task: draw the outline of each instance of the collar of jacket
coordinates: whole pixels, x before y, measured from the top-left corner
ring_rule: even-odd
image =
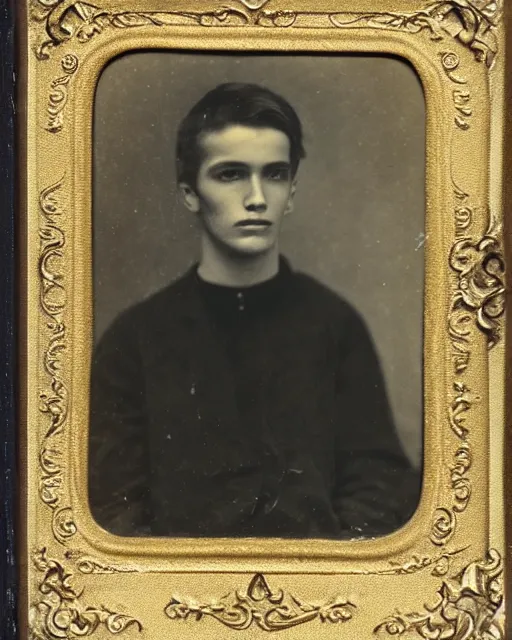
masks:
[[[279,271],[273,278],[258,284],[247,287],[236,287],[226,286],[209,283],[201,279],[198,274],[198,263],[191,267],[180,282],[179,295],[184,299],[181,308],[189,321],[198,320],[204,315],[205,311],[224,316],[255,315],[271,309],[283,299],[290,288],[293,272],[287,259],[280,255]]]
[[[265,281],[250,286],[238,287],[220,285],[207,282],[200,278],[196,269],[195,275],[199,292],[208,312],[220,320],[240,322],[249,317],[264,316],[275,308],[283,299],[289,284],[291,273],[290,267],[283,257],[281,258],[277,274]]]

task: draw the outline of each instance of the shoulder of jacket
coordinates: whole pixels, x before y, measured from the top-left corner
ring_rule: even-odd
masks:
[[[193,286],[193,274],[190,269],[183,275],[172,282],[163,288],[151,294],[146,298],[137,303],[131,308],[136,312],[144,314],[158,312],[159,309],[168,307],[174,304],[181,305],[183,301],[189,294]]]
[[[107,329],[105,335],[114,333],[118,334],[146,332],[153,325],[157,325],[164,318],[175,318],[175,311],[183,309],[185,301],[191,289],[191,271],[146,298],[121,311]]]
[[[307,299],[308,303],[314,308],[318,309],[319,306],[332,313],[338,315],[359,317],[359,313],[351,303],[347,301],[344,297],[310,275],[300,272],[294,272],[294,275],[298,290],[303,297]]]

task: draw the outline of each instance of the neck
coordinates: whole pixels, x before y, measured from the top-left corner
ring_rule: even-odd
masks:
[[[252,286],[269,280],[277,274],[279,269],[279,254],[277,245],[264,254],[252,255],[229,254],[212,243],[209,238],[203,236],[201,258],[198,269],[198,273],[202,279],[208,282],[225,286],[242,287]]]

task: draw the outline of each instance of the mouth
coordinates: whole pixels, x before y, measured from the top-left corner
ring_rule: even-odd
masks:
[[[246,219],[240,221],[235,224],[235,227],[252,228],[265,228],[270,227],[272,223],[268,220],[256,219]]]

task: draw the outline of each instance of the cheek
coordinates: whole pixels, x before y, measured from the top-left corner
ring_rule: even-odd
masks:
[[[236,184],[227,185],[215,183],[208,190],[204,190],[203,195],[204,210],[209,212],[213,215],[225,217],[229,215],[229,212],[238,208],[243,198],[242,189]]]
[[[276,184],[272,184],[268,187],[267,194],[267,198],[277,207],[285,206],[289,199],[291,194],[291,190],[288,184],[282,184],[278,183]]]

